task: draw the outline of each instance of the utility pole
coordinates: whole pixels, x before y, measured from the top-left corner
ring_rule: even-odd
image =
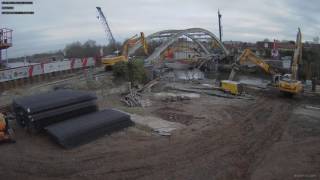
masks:
[[[220,14],[220,10],[218,10],[218,14],[219,24],[219,37],[221,43],[222,41],[222,28],[221,21],[222,15]]]

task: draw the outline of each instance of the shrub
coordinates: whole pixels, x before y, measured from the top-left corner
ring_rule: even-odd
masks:
[[[141,83],[145,83],[147,79],[146,74],[144,67],[144,64],[143,60],[131,60],[133,61],[125,62],[120,62],[116,63],[113,67],[113,75],[117,78],[123,79],[129,81],[134,85]]]
[[[128,63],[123,61],[119,61],[121,62],[117,62],[112,68],[113,72],[113,74],[116,78],[125,79],[123,80],[128,80]]]

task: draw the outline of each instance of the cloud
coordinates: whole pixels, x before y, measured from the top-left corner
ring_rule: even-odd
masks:
[[[74,41],[85,41],[89,39],[95,40],[100,44],[106,44],[106,37],[103,28],[96,17],[97,13],[95,7],[100,5],[107,18],[116,39],[120,41],[142,31],[148,34],[167,29],[182,29],[194,27],[199,27],[207,29],[218,35],[218,29],[217,10],[220,9],[223,15],[223,40],[233,40],[250,41],[252,42],[266,38],[273,39],[285,39],[294,40],[298,27],[301,27],[304,36],[304,40],[312,40],[312,38],[319,35],[320,21],[318,7],[320,7],[320,1],[316,0],[301,1],[299,0],[280,0],[276,1],[262,0],[230,0],[226,1],[218,0],[142,0],[120,0],[116,1],[112,0],[54,0],[35,1],[35,3],[31,8],[35,11],[35,15],[27,16],[11,16],[0,15],[0,23],[1,27],[8,27],[14,29],[14,46],[7,51],[10,57],[32,54],[33,53],[54,50],[63,49],[65,45]]]

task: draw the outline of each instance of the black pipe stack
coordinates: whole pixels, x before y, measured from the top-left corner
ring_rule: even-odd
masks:
[[[96,101],[97,97],[93,94],[81,91],[67,90],[58,90],[54,91],[20,98],[13,100],[12,107],[16,117],[17,122],[22,126],[33,132],[39,132],[45,127],[52,124],[85,114],[97,111],[98,109]]]
[[[116,110],[110,109],[99,111],[96,103],[97,97],[90,93],[81,91],[69,90],[59,90],[55,91],[49,92],[21,98],[15,99],[12,104],[16,119],[19,124],[32,132],[39,132],[45,129],[54,141],[66,148],[70,148],[78,146],[91,141],[106,134],[111,134],[111,133],[128,127],[134,124],[131,120],[129,115],[125,113]]]

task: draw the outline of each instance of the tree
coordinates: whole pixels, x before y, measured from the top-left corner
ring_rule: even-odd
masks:
[[[74,42],[70,44],[66,45],[65,50],[64,48],[65,56],[68,58],[79,58],[90,57],[94,57],[99,56],[99,54],[101,46],[98,46],[95,41],[91,40],[87,40],[83,45],[81,42]]]
[[[266,38],[262,41],[265,42],[269,42],[271,41],[267,38]]]
[[[84,56],[83,47],[82,49],[82,44],[78,41],[76,42],[74,42],[70,44],[66,45],[65,49],[64,49],[66,57],[69,58],[83,58]]]
[[[131,85],[134,86],[141,83],[145,83],[147,80],[146,72],[145,71],[144,66],[144,62],[145,61],[136,59],[137,60],[133,60],[124,62],[124,61],[116,63],[113,67],[113,75],[117,78],[125,80],[131,82]]]

